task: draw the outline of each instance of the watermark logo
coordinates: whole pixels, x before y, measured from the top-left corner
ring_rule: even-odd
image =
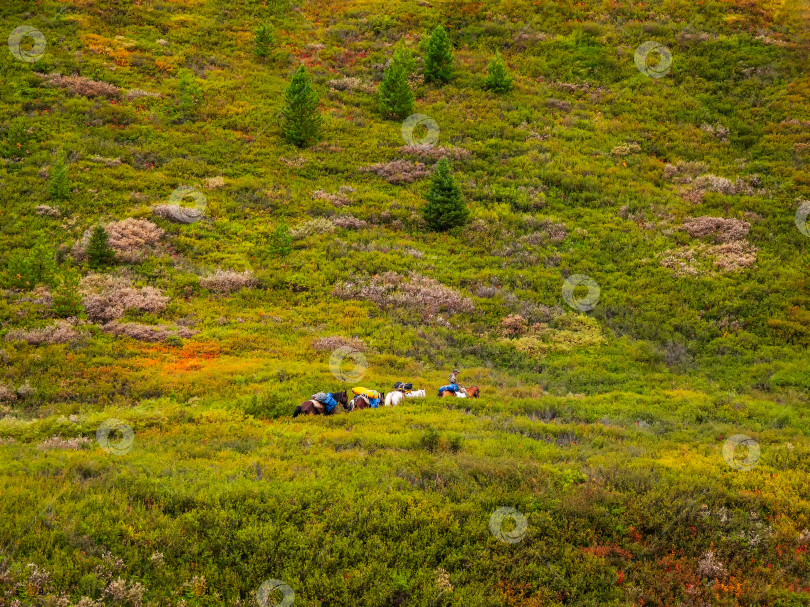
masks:
[[[97,442],[102,449],[108,453],[120,456],[127,454],[131,449],[134,442],[134,432],[132,428],[122,420],[112,418],[104,421],[97,430],[96,435]]]
[[[757,442],[752,438],[741,434],[737,434],[728,438],[724,444],[722,450],[723,457],[729,466],[740,471],[749,471],[755,467],[760,457],[760,448]]]
[[[29,63],[34,63],[43,55],[46,47],[46,38],[40,31],[30,26],[20,26],[13,30],[8,39],[8,46],[12,54],[19,60]],[[29,49],[22,49],[22,40],[27,37],[33,39],[33,46]]]
[[[343,382],[352,382],[360,380],[364,375],[368,366],[365,355],[361,352],[345,346],[341,346],[333,351],[329,363],[330,369],[333,375],[339,380]]]
[[[580,274],[575,274],[568,277],[565,281],[562,288],[562,294],[564,299],[569,306],[583,312],[592,310],[598,301],[601,293],[599,285],[593,279],[586,275]],[[575,291],[578,286],[586,286],[588,291],[584,297],[575,296]]]
[[[207,207],[207,199],[205,195],[197,189],[190,186],[180,186],[173,191],[169,197],[169,201],[172,212],[172,218],[183,223],[193,223],[199,221],[203,216]],[[194,206],[183,206],[187,200],[191,201]]]
[[[401,129],[402,136],[404,140],[408,145],[418,147],[422,149],[428,149],[432,148],[439,138],[439,127],[435,120],[424,114],[411,114],[403,123]],[[423,126],[427,132],[423,137],[418,138],[414,131]]]
[[[636,50],[634,56],[634,63],[641,73],[653,78],[660,78],[666,75],[670,70],[672,63],[672,55],[670,51],[666,46],[654,41],[648,41],[641,44]],[[657,56],[657,62],[651,59]]]
[[[806,237],[810,237],[810,228],[808,227],[807,220],[810,213],[810,201],[804,201],[797,210],[794,217],[795,223],[800,232]]]
[[[526,534],[528,526],[527,518],[519,511],[514,508],[508,507],[499,507],[491,516],[489,522],[489,526],[492,533],[499,541],[512,544],[520,542]],[[509,531],[504,530],[504,522],[510,519],[513,523],[512,527]]]
[[[256,597],[260,607],[289,607],[293,604],[294,598],[294,591],[289,585],[282,581],[273,579],[265,581],[256,592]],[[273,595],[278,596],[279,592],[281,596],[281,602],[276,603],[271,601],[275,600]]]

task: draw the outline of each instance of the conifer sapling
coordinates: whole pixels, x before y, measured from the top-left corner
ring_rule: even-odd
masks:
[[[488,64],[488,75],[485,81],[485,88],[499,94],[506,93],[513,89],[514,83],[513,79],[508,69],[506,62],[500,54],[497,52]]]
[[[114,252],[108,244],[109,237],[103,226],[97,225],[93,231],[86,251],[89,267],[95,269],[99,269],[112,264],[114,260]]]
[[[318,96],[313,88],[309,77],[303,64],[298,69],[294,75],[285,95],[286,105],[282,113],[283,122],[282,128],[285,138],[291,143],[300,147],[309,146],[319,138],[322,121],[318,106]]]
[[[414,105],[414,95],[411,89],[408,78],[413,68],[413,59],[407,49],[401,48],[396,51],[389,67],[385,74],[379,90],[379,99],[380,111],[385,117],[395,119],[403,119],[412,114]]]
[[[432,34],[428,45],[427,52],[424,63],[424,74],[426,83],[437,82],[439,84],[449,82],[453,75],[453,56],[449,36],[442,26],[438,25]]]
[[[269,250],[272,256],[285,257],[291,253],[293,249],[293,237],[289,225],[283,220],[274,230],[269,239]]]
[[[57,317],[64,318],[78,316],[82,309],[82,298],[79,291],[80,275],[78,271],[66,264],[60,270],[56,277],[55,286],[51,293],[52,297],[52,308],[54,313]]]
[[[71,185],[69,181],[67,163],[64,154],[60,154],[55,165],[52,173],[49,191],[52,198],[59,200],[67,200],[70,194]]]
[[[255,36],[255,44],[254,53],[257,57],[262,58],[265,62],[270,55],[275,44],[275,38],[270,27],[263,23],[256,31]]]
[[[442,158],[437,164],[434,170],[430,187],[425,197],[428,201],[423,210],[423,216],[429,227],[435,231],[444,231],[466,224],[469,212],[462,198],[460,189],[450,171],[450,164],[446,158]]]

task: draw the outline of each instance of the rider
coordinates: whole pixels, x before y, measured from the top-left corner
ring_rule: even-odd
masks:
[[[448,380],[448,385],[442,386],[439,390],[439,396],[441,397],[443,392],[450,391],[454,393],[458,392],[459,388],[458,379],[459,369],[455,367],[450,374]]]

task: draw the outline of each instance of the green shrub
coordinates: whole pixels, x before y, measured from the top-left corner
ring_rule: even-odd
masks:
[[[278,224],[268,239],[268,250],[272,256],[285,257],[289,255],[293,249],[293,235],[289,226],[286,222]]]
[[[436,82],[440,84],[449,82],[453,76],[453,57],[452,50],[448,34],[442,26],[438,25],[432,33],[427,49],[427,53],[424,63],[424,75],[426,83]]]
[[[53,199],[62,200],[66,200],[69,198],[71,186],[68,175],[68,169],[66,160],[64,154],[60,154],[53,168],[49,189],[50,194]]]
[[[440,439],[440,435],[437,429],[430,427],[421,435],[419,442],[420,447],[432,453],[438,450]]]
[[[64,318],[78,316],[82,310],[82,298],[79,291],[80,275],[77,270],[66,264],[60,270],[57,274],[55,280],[55,285],[52,291],[52,308],[53,312],[57,317]]]
[[[433,174],[430,187],[425,197],[428,203],[423,210],[423,216],[429,227],[435,231],[444,231],[466,224],[469,212],[462,198],[460,189],[450,171],[450,164],[446,158],[442,158],[437,164]]]
[[[16,118],[10,122],[10,124],[5,135],[0,143],[0,155],[4,158],[21,158],[25,155],[24,146],[29,137],[26,131],[27,128],[25,120],[21,118]]]
[[[52,285],[56,267],[54,250],[43,242],[39,242],[30,249],[17,249],[9,255],[7,265],[2,277],[4,286],[10,288],[29,290],[40,284]]]
[[[319,98],[313,88],[305,67],[301,65],[294,75],[285,95],[286,106],[283,112],[283,133],[287,141],[299,147],[306,147],[317,141],[320,135],[322,121],[318,106]]]
[[[177,104],[174,110],[174,119],[178,122],[186,122],[194,119],[196,115],[198,106],[202,99],[202,91],[199,85],[195,81],[193,72],[189,70],[182,70],[180,73],[177,87]]]

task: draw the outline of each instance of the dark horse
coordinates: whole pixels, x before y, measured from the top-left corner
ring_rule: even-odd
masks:
[[[328,415],[331,413],[327,413],[323,404],[311,399],[304,402],[294,410],[293,416],[294,418],[302,414],[313,414],[317,415],[324,414]],[[349,410],[346,390],[345,391],[332,393],[335,400],[346,409]]]

